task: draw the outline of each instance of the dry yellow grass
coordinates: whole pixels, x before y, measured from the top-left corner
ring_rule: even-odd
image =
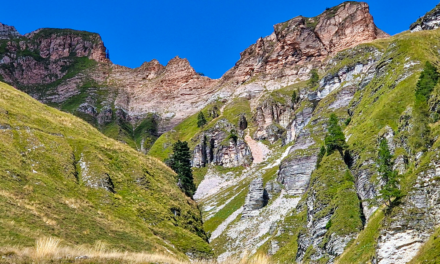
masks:
[[[250,257],[246,254],[241,258],[231,258],[220,263],[214,260],[196,260],[190,261],[179,259],[169,255],[154,253],[146,253],[124,252],[119,251],[109,248],[106,243],[97,240],[93,246],[65,246],[60,239],[51,237],[44,237],[37,240],[35,247],[29,248],[4,247],[0,249],[1,263],[27,263],[31,262],[40,263],[65,263],[74,260],[83,263],[156,263],[179,264],[188,264],[192,263],[197,264],[272,264],[266,255],[258,255]]]
[[[60,245],[60,240],[56,238],[51,238],[53,237],[48,238],[44,237],[45,238],[41,238],[36,241],[35,254],[35,258],[39,259],[44,258],[45,258],[54,254],[58,251],[59,243]]]

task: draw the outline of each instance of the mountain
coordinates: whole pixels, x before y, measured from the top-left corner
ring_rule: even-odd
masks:
[[[253,45],[243,52],[240,61],[219,80],[212,80],[195,72],[186,59],[174,58],[164,67],[156,59],[135,69],[131,69],[113,64],[106,56],[106,48],[98,34],[67,29],[40,29],[22,36],[14,28],[1,24],[0,55],[0,75],[2,80],[27,93],[40,101],[83,118],[108,136],[122,141],[143,152],[147,151],[160,134],[171,129],[186,118],[196,113],[212,101],[227,98],[242,84],[260,79],[267,81],[280,79],[283,85],[295,83],[297,78],[306,79],[309,66],[314,65],[318,67],[321,61],[328,55],[357,44],[388,36],[376,27],[365,3],[348,2],[329,10],[314,18],[298,17],[286,22],[274,26],[274,33]],[[292,69],[285,73],[286,66]]]
[[[44,29],[22,36],[11,26],[0,26],[0,74],[4,80],[49,106],[44,106],[10,87],[3,85],[4,130],[3,155],[15,155],[2,160],[5,175],[13,174],[1,186],[16,188],[14,193],[3,190],[5,212],[14,211],[13,198],[29,195],[23,209],[29,216],[11,221],[8,217],[19,217],[21,213],[6,214],[4,222],[35,226],[36,220],[27,219],[40,216],[44,223],[30,230],[47,230],[60,237],[62,228],[57,225],[64,213],[69,220],[71,204],[91,206],[79,219],[100,219],[102,211],[110,215],[93,225],[108,224],[103,230],[124,226],[131,236],[120,235],[120,245],[134,251],[138,250],[132,237],[144,237],[142,248],[163,248],[191,256],[209,256],[212,248],[217,259],[227,264],[232,256],[267,254],[274,263],[436,263],[440,261],[438,248],[440,159],[439,155],[440,93],[439,52],[440,34],[436,8],[410,26],[410,30],[391,37],[375,26],[367,4],[350,1],[326,10],[314,18],[298,17],[274,26],[274,32],[243,51],[240,60],[218,80],[212,80],[195,72],[186,59],[174,58],[165,67],[154,60],[134,69],[112,64],[98,34],[64,29]],[[197,191],[192,202],[178,190],[174,173],[162,164],[172,153],[172,145],[179,140],[188,141]],[[105,238],[109,235],[97,231],[96,239],[88,239],[72,223],[65,239],[77,244]],[[99,130],[68,114],[53,110],[50,106],[76,114]],[[201,111],[208,123],[199,128],[197,119]],[[63,209],[52,201],[68,201]],[[23,235],[23,227],[10,231]],[[17,237],[17,244],[31,242]],[[120,142],[101,135],[98,130]]]
[[[192,256],[208,256],[212,254],[202,227],[200,212],[194,201],[184,195],[178,187],[175,173],[158,160],[144,155],[121,143],[106,137],[83,120],[40,103],[29,96],[4,83],[0,83],[0,176],[0,207],[1,215],[0,242],[2,246],[17,247],[32,247],[38,238],[52,236],[60,238],[69,245],[92,245],[97,242],[105,243],[111,248],[138,252],[145,251],[156,251],[186,258],[185,254]]]
[[[213,102],[202,110],[209,123],[199,130],[196,126],[196,114],[159,138],[148,153],[164,160],[169,154],[169,145],[178,140],[187,140],[193,150],[193,163],[195,174],[200,182],[195,197],[202,209],[205,230],[210,236],[210,241],[220,261],[248,252],[269,254],[276,263],[435,263],[440,259],[436,238],[438,234],[438,131],[438,101],[439,85],[434,72],[432,81],[425,80],[432,69],[425,63],[430,62],[438,69],[439,30],[434,30],[409,31],[388,38],[376,28],[368,32],[378,32],[374,38],[351,46],[340,39],[337,46],[346,47],[331,52],[320,42],[302,38],[296,46],[318,44],[322,49],[313,48],[313,56],[298,56],[296,61],[277,61],[278,66],[271,65],[270,57],[284,52],[264,51],[271,36],[261,39],[242,54],[242,59],[221,80],[228,83],[222,91],[232,99]],[[393,202],[385,202],[382,190],[389,188],[379,168],[379,145],[382,140],[386,141],[392,157],[389,167],[399,175],[398,186],[403,196]],[[340,151],[321,153],[326,144],[331,114],[335,114],[345,137],[347,146]],[[306,27],[307,19],[299,17],[287,22],[284,29],[292,34],[312,31]],[[348,2],[325,12],[319,18],[328,17],[331,10],[343,10],[357,3]],[[316,69],[319,75],[315,83],[309,81],[311,69]],[[432,83],[421,98],[421,87],[427,82]],[[280,39],[280,24],[274,27],[276,39]],[[364,10],[365,4],[359,4],[359,10]],[[430,11],[422,21],[430,19]]]

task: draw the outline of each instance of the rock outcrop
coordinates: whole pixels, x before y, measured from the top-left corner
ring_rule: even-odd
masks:
[[[426,168],[417,175],[417,178],[411,190],[405,198],[397,213],[391,217],[386,227],[381,232],[377,248],[377,259],[379,264],[385,264],[392,263],[401,264],[409,262],[418,252],[422,245],[427,241],[434,230],[440,223],[440,206],[439,202],[440,198],[439,185],[438,181],[434,180],[440,176],[440,156],[437,154],[433,154],[430,158],[430,162]]]
[[[1,45],[6,45],[2,54],[0,54],[0,74],[6,82],[13,84],[19,88],[22,88],[33,85],[45,85],[52,83],[61,79],[76,66],[78,58],[88,58],[97,62],[103,62],[107,61],[105,54],[106,50],[99,35],[93,33],[63,29],[40,29],[25,35],[24,39],[22,38],[6,42]],[[54,101],[44,97],[38,99],[48,102]],[[37,94],[41,91],[33,90],[31,94]],[[14,35],[10,33],[11,39],[14,39]],[[79,77],[77,76],[68,76],[71,77]],[[67,91],[61,90],[65,93]]]
[[[370,13],[368,3],[346,2],[326,11],[317,17],[309,18],[300,16],[274,26],[274,33],[267,37],[261,38],[253,45],[241,53],[241,57],[234,67],[223,76],[222,81],[240,84],[255,78],[261,78],[265,80],[272,80],[278,78],[308,78],[309,69],[300,67],[305,64],[319,65],[321,61],[329,55],[358,44],[390,36],[377,28]]]
[[[440,4],[430,11],[422,17],[418,19],[415,23],[413,23],[410,27],[411,32],[415,32],[423,30],[431,30],[436,29],[440,27]]]
[[[254,212],[266,206],[269,200],[269,195],[266,189],[263,188],[263,180],[262,178],[258,178],[256,179],[255,179],[251,182],[249,187],[249,191],[246,197],[245,203],[243,207],[242,218],[246,218],[254,216]]]
[[[287,134],[286,131],[287,127],[291,124],[293,117],[293,111],[291,107],[284,105],[269,98],[263,101],[256,109],[256,113],[254,119],[258,127],[256,132],[254,133],[253,138],[257,140],[268,140],[271,144],[275,143],[279,139],[285,140]]]
[[[21,34],[14,28],[16,27],[6,25],[1,23],[0,24],[0,40],[14,38],[21,37]]]
[[[239,130],[225,119],[222,119],[217,122],[215,126],[202,133],[197,140],[199,143],[194,147],[193,155],[192,166],[197,167],[203,167],[212,164],[230,168],[240,166],[247,166],[251,165],[253,160],[251,150],[243,138],[243,131]]]
[[[317,156],[304,156],[285,160],[280,166],[280,170],[277,179],[279,183],[283,184],[289,194],[294,195],[301,195],[307,190],[312,172],[316,168]]]

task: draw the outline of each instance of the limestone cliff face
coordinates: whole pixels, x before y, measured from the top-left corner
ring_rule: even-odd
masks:
[[[440,27],[440,4],[439,4],[432,10],[418,20],[410,26],[410,31],[415,32],[423,30],[431,30],[436,29]]]
[[[165,66],[160,65],[158,61],[154,60],[148,63],[144,63],[141,67],[134,69],[113,65],[107,71],[111,73],[106,77],[109,83],[113,83],[121,91],[115,102],[116,105],[126,110],[132,116],[142,116],[148,113],[155,113],[161,116],[161,132],[166,131],[173,127],[187,117],[196,113],[205,106],[207,101],[212,95],[214,91],[214,85],[216,81],[198,74],[193,69],[187,59],[183,59],[176,57]]]
[[[205,131],[196,139],[198,144],[194,148],[192,165],[195,167],[204,167],[210,164],[226,167],[228,168],[240,166],[248,166],[252,164],[252,154],[249,147],[243,139],[243,132],[239,130],[225,119],[220,119],[214,127]]]
[[[315,18],[297,17],[274,26],[274,33],[267,37],[261,38],[253,45],[241,53],[241,57],[234,67],[223,76],[223,81],[237,84],[241,84],[254,78],[268,80],[279,78],[294,77],[304,78],[309,71],[299,66],[304,65],[319,65],[321,61],[329,55],[358,44],[380,38],[388,37],[388,35],[376,27],[369,11],[369,7],[366,3],[347,2],[330,9]]]
[[[254,118],[255,121],[258,126],[257,131],[254,133],[253,138],[259,140],[268,140],[272,144],[279,139],[285,140],[287,135],[286,128],[291,125],[293,114],[293,104],[288,105],[275,102],[270,99],[266,99],[256,108],[256,112]]]
[[[249,187],[249,191],[246,197],[245,203],[243,207],[242,218],[246,218],[251,217],[254,215],[255,211],[260,209],[267,205],[267,204],[269,200],[269,195],[267,191],[263,186],[263,180],[262,178],[259,178],[255,179],[251,182]]]

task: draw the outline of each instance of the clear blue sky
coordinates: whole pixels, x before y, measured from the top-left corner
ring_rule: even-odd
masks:
[[[134,68],[140,66],[143,62],[158,59],[164,66],[172,58],[176,56],[187,58],[195,69],[212,78],[219,78],[239,60],[239,53],[255,42],[258,38],[272,33],[274,24],[286,21],[298,15],[311,17],[320,14],[325,8],[341,4],[341,0],[317,0],[313,1],[283,0],[161,0],[154,1],[148,0],[105,1],[87,0],[65,1],[48,1],[22,0],[20,1],[2,1],[2,11],[0,22],[15,26],[20,33],[24,34],[43,27],[68,28],[90,31],[100,33],[106,46],[110,49],[111,59],[114,63]],[[372,0],[367,2],[379,28],[390,34],[394,34],[407,30],[409,25],[434,7],[440,0],[421,0],[417,1],[397,0]]]

